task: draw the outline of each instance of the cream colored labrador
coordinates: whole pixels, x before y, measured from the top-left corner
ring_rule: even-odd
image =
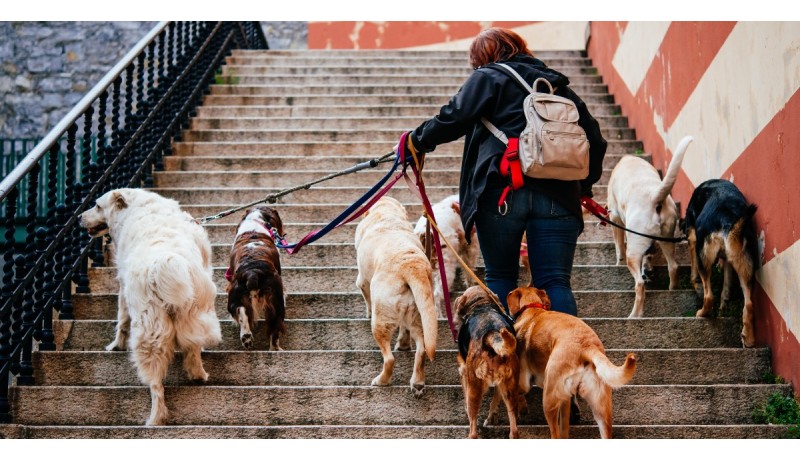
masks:
[[[372,380],[371,385],[390,385],[394,364],[394,358],[391,348],[391,339],[398,327],[407,328],[416,345],[414,367],[410,382],[413,394],[419,398],[424,389],[424,354],[433,361],[436,347],[438,318],[433,296],[431,264],[425,255],[418,237],[414,234],[404,206],[393,198],[383,197],[368,211],[356,228],[355,238],[358,272],[356,283],[364,298],[367,309],[367,317],[371,318],[371,330],[383,356],[383,370]]]
[[[608,187],[608,204],[611,221],[643,234],[665,237],[673,237],[679,218],[677,206],[669,194],[676,180],[685,153],[693,138],[687,135],[680,142],[672,158],[663,181],[654,166],[641,158],[631,155],[622,157],[612,172]],[[618,266],[624,260],[635,281],[635,295],[634,306],[628,318],[638,318],[643,316],[645,271],[650,270],[650,256],[654,240],[612,227]],[[661,249],[667,261],[671,290],[677,288],[677,263],[674,255],[675,243],[656,241]]]

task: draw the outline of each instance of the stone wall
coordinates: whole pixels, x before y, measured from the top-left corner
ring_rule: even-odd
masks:
[[[0,116],[0,137],[40,137],[46,134],[107,72],[126,53],[154,26],[156,22],[0,22]]]
[[[52,22],[0,22],[0,138],[42,137],[105,75],[109,69],[155,26],[156,22]],[[307,49],[307,22],[261,22],[271,49]]]

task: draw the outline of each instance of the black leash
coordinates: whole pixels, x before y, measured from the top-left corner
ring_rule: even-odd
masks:
[[[327,175],[316,180],[274,193],[256,201],[212,215],[194,219],[198,224],[204,224],[214,220],[222,218],[255,205],[266,202],[275,203],[278,198],[302,189],[309,189],[312,185],[344,175],[353,173],[368,168],[373,168],[384,162],[394,161],[395,152],[391,152],[380,157],[363,162],[341,171]]]
[[[688,241],[688,236],[676,237],[667,237],[648,235],[635,231],[613,222],[604,216],[604,214],[609,214],[607,208],[603,207],[587,196],[583,196],[581,199],[581,205],[592,214],[603,222],[628,232],[658,241],[674,243],[678,243],[684,241]]]

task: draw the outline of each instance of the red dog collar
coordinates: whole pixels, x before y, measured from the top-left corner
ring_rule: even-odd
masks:
[[[549,311],[551,309],[550,308],[540,302],[534,302],[536,303],[531,303],[523,306],[516,314],[514,318],[516,320],[526,309],[531,308],[536,308],[541,309],[545,311]]]

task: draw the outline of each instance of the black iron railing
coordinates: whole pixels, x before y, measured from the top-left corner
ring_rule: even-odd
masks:
[[[163,169],[163,157],[170,154],[172,141],[177,140],[214,80],[215,72],[232,49],[267,49],[267,42],[258,22],[164,22],[159,24],[128,53],[0,183],[0,201],[4,225],[0,229],[2,257],[2,289],[0,293],[0,422],[11,422],[12,414],[8,395],[11,385],[30,385],[34,383],[32,356],[34,350],[55,350],[54,309],[60,319],[72,319],[72,293],[89,293],[88,264],[103,266],[102,241],[90,239],[78,224],[78,215],[93,205],[95,199],[107,191],[121,187],[152,186],[153,171]]]

